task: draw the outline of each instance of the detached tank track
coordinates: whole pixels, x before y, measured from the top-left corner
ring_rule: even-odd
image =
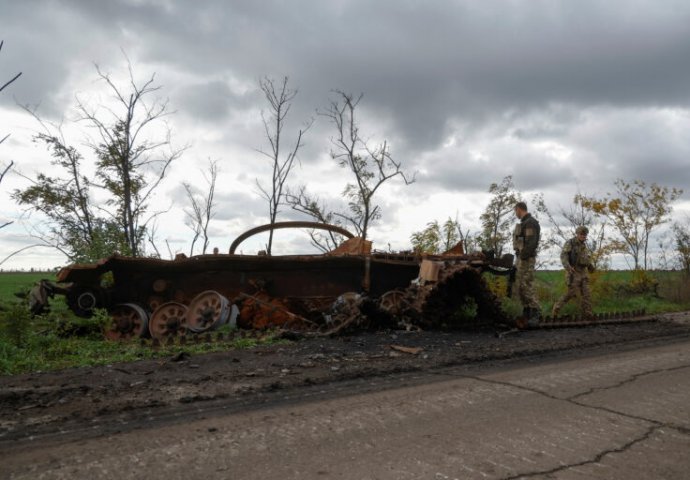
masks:
[[[467,265],[449,266],[441,272],[438,282],[429,286],[420,287],[424,291],[417,297],[417,304],[421,314],[418,324],[423,328],[457,328],[486,325],[503,322],[508,320],[500,307],[500,303],[497,297],[489,288],[480,271]],[[458,316],[458,311],[471,300],[475,302],[477,312],[474,320]]]
[[[549,329],[563,328],[584,327],[612,324],[634,323],[638,322],[653,321],[658,318],[654,315],[647,315],[644,309],[621,312],[611,312],[595,314],[589,317],[568,315],[564,315],[556,317],[550,316],[542,317],[538,325],[533,327],[528,327],[526,319],[520,317],[512,319],[507,325],[512,328],[496,333],[500,336],[524,330]]]
[[[583,327],[611,324],[621,324],[653,321],[658,318],[654,315],[647,315],[644,310],[634,310],[636,311],[604,313],[595,315],[593,319],[588,321],[580,317],[569,316],[549,317],[544,317],[540,325],[530,330]],[[177,337],[169,337],[164,340],[154,339],[140,339],[139,343],[143,346],[158,348],[166,346],[230,343],[242,338],[253,335],[247,331],[238,330],[230,333],[214,332],[208,332],[200,334],[189,334]],[[277,334],[282,337],[293,340],[320,336],[314,332],[294,332],[288,330]],[[496,333],[501,336],[524,331],[519,328],[513,328]],[[462,326],[487,325],[486,321]],[[259,338],[263,333],[255,331],[253,337]]]
[[[651,315],[647,315],[644,309],[625,312],[616,312],[595,314],[591,318],[587,318],[580,316],[569,316],[565,315],[556,317],[547,316],[542,319],[538,327],[543,329],[554,328],[563,328],[579,326],[585,326],[609,324],[620,323],[629,323],[643,321],[648,321],[656,318]]]

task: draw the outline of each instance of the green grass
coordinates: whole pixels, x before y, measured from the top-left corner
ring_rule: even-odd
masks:
[[[690,280],[681,272],[665,271],[643,272],[621,271],[603,271],[590,274],[590,286],[594,313],[622,312],[643,309],[648,313],[656,313],[686,310],[690,309]],[[553,305],[566,290],[564,271],[537,271],[535,279],[535,288],[544,314],[550,314]],[[576,315],[580,313],[579,302],[577,299],[570,301],[560,312],[564,315]],[[511,299],[504,299],[505,311],[516,316],[520,309],[518,302]]]
[[[272,344],[280,342],[271,332],[266,332],[249,337],[244,336],[239,332],[234,332],[227,341],[208,343],[153,347],[149,345],[142,345],[138,339],[123,341],[107,341],[103,339],[100,326],[96,324],[99,320],[88,320],[64,317],[60,314],[51,314],[32,318],[27,314],[10,307],[4,314],[0,324],[0,374],[14,374],[35,371],[43,371],[126,362],[144,359],[166,358],[180,352],[185,352],[192,355],[252,347],[263,344]],[[83,336],[65,337],[61,335],[60,322],[66,321],[95,326]],[[224,333],[230,333],[230,329],[225,328]]]
[[[33,285],[35,283],[42,279],[55,280],[55,275],[51,272],[2,272],[0,275],[0,305],[17,299],[14,294],[17,292],[28,292]]]
[[[166,358],[183,351],[193,355],[242,348],[250,348],[260,344],[282,342],[269,333],[252,336],[242,336],[236,332],[228,342],[154,348],[141,345],[138,340],[119,342],[104,341],[101,332],[101,319],[90,320],[78,319],[68,309],[62,296],[51,300],[51,313],[32,318],[28,314],[26,303],[15,296],[14,292],[27,292],[35,282],[43,278],[54,279],[51,273],[0,273],[0,375],[126,362],[143,359]],[[644,308],[649,313],[690,310],[690,280],[680,272],[650,272],[643,274],[626,271],[595,272],[591,278],[594,312],[620,312]],[[535,284],[544,314],[550,313],[553,303],[566,291],[563,271],[538,271]],[[515,317],[521,309],[518,302],[501,295],[506,312]],[[486,276],[496,293],[505,293],[505,277]],[[579,313],[578,301],[571,301],[561,312],[566,315]],[[81,336],[69,336],[68,332],[81,331]]]
[[[265,339],[237,338],[227,342],[178,346],[168,346],[157,348],[142,345],[137,341],[113,342],[100,339],[64,338],[43,334],[45,335],[34,335],[22,346],[18,347],[7,341],[0,340],[0,374],[6,375],[37,371],[46,371],[133,361],[145,359],[168,358],[179,352],[185,352],[191,355],[253,347],[261,344],[272,343],[271,338]]]

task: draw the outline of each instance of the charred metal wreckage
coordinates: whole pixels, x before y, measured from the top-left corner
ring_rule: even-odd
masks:
[[[89,316],[98,308],[106,308],[113,318],[105,336],[114,339],[151,336],[158,340],[213,330],[227,323],[243,328],[259,329],[278,327],[321,335],[329,335],[355,329],[388,327],[412,329],[439,328],[455,328],[477,324],[508,324],[497,298],[481,274],[511,275],[513,271],[513,255],[505,255],[500,259],[481,253],[464,253],[461,243],[444,254],[420,256],[410,252],[395,253],[371,251],[371,243],[353,235],[340,227],[310,222],[282,222],[255,228],[238,237],[232,244],[228,254],[209,254],[190,257],[180,255],[174,260],[112,256],[93,264],[75,264],[60,270],[56,284],[43,284],[51,292],[64,294],[71,309],[79,316]],[[267,230],[283,228],[325,229],[348,238],[335,250],[322,255],[276,256],[235,254],[237,247],[249,237]]]

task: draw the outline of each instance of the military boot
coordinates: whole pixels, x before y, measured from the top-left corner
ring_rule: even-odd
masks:
[[[553,318],[557,318],[560,313],[560,309],[557,304],[554,304],[553,308],[552,309],[551,315]]]
[[[529,328],[535,328],[539,326],[541,318],[541,313],[539,308],[529,308],[528,313],[529,311],[528,321],[527,319],[527,324]]]
[[[528,322],[530,315],[530,310],[532,310],[528,307],[524,307],[523,309],[516,319],[515,318],[516,323],[516,327],[519,329],[524,329],[528,328]]]

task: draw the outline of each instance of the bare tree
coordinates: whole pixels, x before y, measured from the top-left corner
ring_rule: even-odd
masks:
[[[0,173],[0,184],[1,184],[6,174],[10,171],[14,164],[14,160],[12,160],[3,167]],[[7,87],[19,78],[22,74],[22,72],[19,72],[1,86],[0,87],[0,93]],[[0,138],[0,145],[11,135],[7,133],[4,137]],[[13,223],[12,221],[8,221],[1,225],[0,224],[0,229],[5,227]],[[0,41],[0,51],[1,51],[5,41]]]
[[[1,86],[0,87],[0,92],[1,92],[7,87],[19,78],[22,74],[22,72],[18,72],[20,73],[15,74],[11,79],[7,81]],[[4,44],[4,41],[0,41],[0,51],[2,51],[2,48]]]
[[[270,188],[264,188],[260,182],[256,180],[257,186],[268,203],[270,224],[275,223],[279,210],[280,205],[284,202],[284,190],[286,182],[294,164],[299,150],[302,146],[302,138],[304,134],[313,124],[313,120],[308,121],[302,128],[298,130],[294,144],[287,150],[287,154],[283,155],[281,145],[286,119],[298,90],[288,89],[288,79],[286,75],[278,86],[273,79],[266,77],[259,81],[259,85],[269,105],[269,112],[268,117],[262,111],[262,119],[266,137],[270,147],[269,151],[258,151],[270,159],[272,170]],[[273,237],[273,228],[269,232],[269,239],[266,248],[266,253],[271,256]]]
[[[463,230],[461,223],[457,219],[454,221],[455,227],[457,230],[457,235],[458,239],[462,242],[463,247],[466,253],[470,253],[475,252],[480,250],[481,246],[481,237],[479,233],[472,233],[469,228]]]
[[[156,258],[162,258],[160,251],[156,243],[158,224],[156,220],[153,220],[150,224],[146,231],[146,240],[153,250],[154,254],[152,256]]]
[[[1,184],[6,174],[10,171],[14,164],[14,162],[10,161],[2,170],[0,173],[0,184]],[[13,223],[13,221],[8,221],[0,225],[0,229],[1,229]]]
[[[354,183],[347,183],[343,193],[348,202],[348,212],[334,212],[334,215],[352,226],[363,240],[367,239],[370,224],[381,216],[381,207],[373,203],[374,195],[385,182],[399,175],[407,185],[414,183],[414,176],[408,179],[401,168],[401,163],[392,158],[387,141],[371,148],[359,132],[359,124],[356,118],[356,108],[363,97],[362,93],[356,98],[351,94],[336,90],[337,98],[332,100],[326,111],[319,113],[328,118],[335,127],[337,133],[331,139],[333,147],[331,157],[338,162],[339,166],[348,170],[354,177]]]
[[[14,161],[10,161],[10,163],[5,166],[0,173],[0,185],[6,174],[7,174],[14,164]]]
[[[194,234],[190,249],[190,257],[194,254],[194,248],[197,241],[201,236],[202,240],[202,254],[206,254],[209,243],[209,236],[208,231],[210,223],[215,214],[214,209],[215,205],[214,198],[217,179],[219,171],[218,162],[214,160],[209,160],[208,167],[208,171],[203,173],[206,185],[202,194],[197,193],[191,184],[187,182],[183,183],[190,206],[185,212],[187,219],[187,224],[192,230]]]
[[[286,192],[286,202],[295,210],[309,216],[316,221],[321,223],[342,226],[342,222],[329,208],[326,203],[317,197],[311,195],[306,191],[306,187],[302,186],[294,192],[288,189]],[[311,244],[319,250],[323,252],[330,252],[342,243],[342,236],[332,231],[320,232],[322,231],[311,230],[309,232]]]

